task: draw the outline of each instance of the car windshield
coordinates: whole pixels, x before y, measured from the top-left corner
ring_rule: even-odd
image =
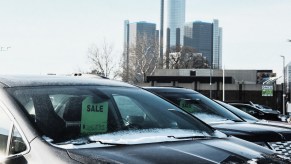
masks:
[[[217,137],[218,133],[204,123],[164,100],[142,89],[130,87],[87,86],[52,86],[48,87],[13,88],[7,90],[20,104],[36,128],[39,129],[40,133],[54,144],[63,143],[68,141],[90,137],[90,142],[94,141],[104,143],[109,141],[116,144],[125,143],[134,143],[155,142],[174,139],[168,136],[182,137],[189,136],[208,136]],[[225,135],[219,134],[220,137]]]
[[[247,113],[242,111],[239,109],[233,106],[223,102],[216,100],[215,101],[217,102],[227,109],[229,110],[243,119],[248,122],[255,122],[259,121],[258,119]]]
[[[184,93],[178,92],[180,93],[168,92],[157,92],[157,93],[171,101],[186,111],[192,114],[207,123],[212,123],[230,121],[241,122],[244,120],[242,120],[238,117],[223,107],[201,94],[195,93]]]

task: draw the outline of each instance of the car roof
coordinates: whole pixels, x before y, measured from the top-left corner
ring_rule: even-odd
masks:
[[[94,85],[113,86],[133,87],[132,85],[118,81],[113,80],[105,79],[101,77],[100,78],[84,77],[66,76],[52,75],[1,75],[0,78],[0,87],[4,88],[9,87],[23,87],[44,86],[58,86],[79,85]]]
[[[178,87],[143,87],[144,89],[155,92],[161,92],[176,93],[193,93],[191,94],[195,93],[197,94],[199,93],[195,91],[190,89]]]
[[[242,106],[246,106],[254,108],[258,109],[250,104],[240,103],[229,103],[227,104],[233,105]]]

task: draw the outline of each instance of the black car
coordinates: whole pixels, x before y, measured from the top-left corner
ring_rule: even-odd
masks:
[[[291,157],[291,128],[286,127],[284,126],[267,124],[256,123],[256,121],[247,122],[214,101],[208,98],[197,92],[190,89],[170,87],[145,87],[145,89],[157,94],[167,99],[183,109],[189,113],[195,116],[204,121],[213,127],[227,134],[231,135],[253,142],[282,154],[286,156]]]
[[[262,120],[258,119],[255,117],[241,110],[240,109],[233,106],[229,104],[218,100],[213,100],[215,101],[219,104],[221,105],[233,113],[237,116],[244,120],[244,121],[249,122],[258,122]]]
[[[264,120],[258,119],[251,115],[233,106],[221,101],[217,100],[214,100],[218,103],[224,107],[228,110],[235,114],[237,116],[244,120],[244,121],[249,122],[255,123],[258,124],[263,124],[277,126],[281,127],[283,126],[289,128],[291,128],[291,124],[286,122],[278,121]]]
[[[285,121],[281,119],[282,117],[279,112],[271,109],[261,109],[257,108],[254,106],[249,104],[239,103],[228,103],[231,105],[237,108],[238,108],[243,111],[259,119],[271,120],[278,121]]]
[[[250,163],[254,162],[269,163],[289,163],[284,157],[255,144],[224,134],[208,125],[174,105],[155,95],[140,88],[125,83],[103,79],[75,77],[43,76],[0,76],[0,163],[13,163],[20,164],[35,163],[39,164],[46,163],[174,163]]]

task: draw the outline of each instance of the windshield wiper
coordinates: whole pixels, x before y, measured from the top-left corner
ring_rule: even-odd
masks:
[[[168,138],[181,139],[210,139],[217,138],[219,137],[207,136],[184,136],[180,137],[174,136],[167,136]]]
[[[126,145],[128,144],[112,143],[108,142],[104,142],[100,140],[96,140],[96,141],[91,139],[88,137],[84,138],[83,138],[75,140],[65,142],[59,143],[57,144],[60,145],[64,145],[68,144],[77,145],[84,145],[94,143],[99,143],[103,145],[110,145],[117,146]]]
[[[227,119],[223,119],[220,121],[227,121],[240,122],[244,122],[244,121],[236,119],[229,119],[225,118]]]

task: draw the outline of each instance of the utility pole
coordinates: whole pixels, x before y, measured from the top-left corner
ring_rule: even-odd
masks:
[[[282,91],[282,96],[283,100],[282,98],[283,105],[282,103],[283,107],[283,115],[285,115],[285,95],[286,97],[285,92],[285,56],[281,55],[281,56],[283,59],[283,84],[282,88],[283,86]]]
[[[163,59],[163,41],[164,25],[164,0],[161,0],[161,8],[160,23],[160,61],[159,65],[160,69],[163,69],[163,62],[164,64]]]

